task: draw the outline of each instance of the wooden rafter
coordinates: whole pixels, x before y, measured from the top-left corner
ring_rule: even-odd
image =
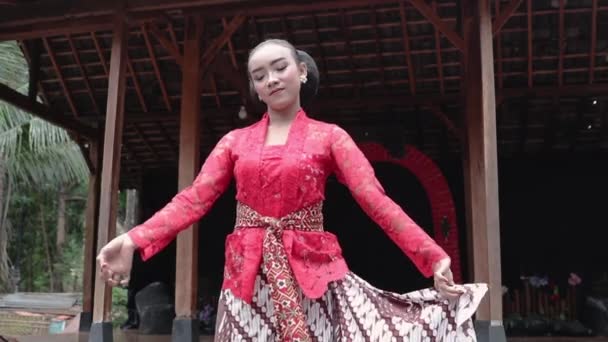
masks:
[[[159,83],[160,89],[166,106],[169,111],[172,111],[172,106],[166,86],[163,79],[161,75],[160,69],[150,40],[148,32],[144,24],[141,29],[143,36],[151,61],[156,77]]]
[[[237,70],[239,69],[234,49],[234,44],[233,46],[232,40],[229,39],[227,43],[230,56],[233,67]],[[224,29],[226,29],[228,25],[226,18],[222,18],[222,24]]]
[[[248,87],[247,81],[245,76],[240,73],[239,71],[232,67],[232,65],[222,58],[219,58],[214,61],[213,65],[213,69],[231,84],[239,93],[245,104],[247,104],[249,96]]]
[[[452,44],[462,52],[464,51],[464,41],[460,35],[454,31],[449,28],[446,24],[432,9],[424,0],[408,0],[420,13],[423,16],[433,24],[437,30],[441,31]]]
[[[66,116],[54,112],[56,111],[44,104],[38,102],[32,101],[26,96],[5,85],[0,84],[0,99],[44,120],[90,139],[96,139],[96,130],[89,126],[83,124]]]
[[[257,40],[256,44],[261,42],[262,40],[261,34],[260,33],[258,29],[257,23],[257,19],[255,17],[251,17],[250,24],[253,28],[254,34]],[[251,46],[250,47],[251,49]]]
[[[91,37],[95,46],[100,62],[104,70],[104,73],[107,77],[109,72],[108,69],[107,63],[106,63],[102,48],[101,47],[96,34],[95,32],[91,32]]]
[[[506,23],[513,15],[517,10],[521,4],[522,0],[511,0],[507,6],[505,6],[502,12],[498,13],[498,2],[497,5],[497,14],[493,24],[493,35],[498,34],[502,28]]]
[[[180,51],[179,46],[176,35],[173,25],[173,23],[169,22],[168,25],[168,31],[172,41],[173,45],[177,47],[177,50],[180,55],[182,55]]]
[[[282,15],[281,18],[281,25],[284,32],[287,40],[293,44],[296,45],[295,39],[290,29],[285,15]]]
[[[111,16],[95,16],[97,17],[79,18],[72,18],[60,20],[48,23],[43,22],[30,24],[16,24],[10,27],[2,27],[0,30],[0,41],[13,40],[26,40],[35,38],[48,37],[71,34],[85,33],[95,31],[107,30],[112,28]]]
[[[94,91],[89,80],[88,75],[86,70],[83,66],[78,51],[75,46],[72,38],[69,34],[67,37],[70,48],[74,59],[82,76],[87,90],[92,103],[97,113],[101,113],[100,106],[95,98]]]
[[[361,87],[361,81],[359,76],[355,68],[352,48],[351,43],[351,36],[350,31],[346,23],[346,16],[344,10],[340,10],[340,24],[342,32],[345,42],[345,47],[347,54],[348,58],[348,62],[351,76],[353,80],[355,92],[355,97],[358,98],[360,97]]]
[[[440,36],[439,31],[435,29],[434,31],[435,39],[436,56],[438,77],[439,79],[440,94],[445,94],[445,88],[443,76],[443,70],[441,52],[441,40]],[[437,12],[437,5],[436,1],[432,1],[432,8],[435,13]]]
[[[152,155],[158,160],[160,160],[159,154],[157,152],[152,146],[147,138],[145,134],[141,129],[136,123],[131,124],[131,125],[134,129],[135,130],[137,135],[143,142],[145,146]],[[172,153],[170,158],[174,159],[174,155]]]
[[[382,49],[379,35],[378,31],[377,16],[378,15],[374,6],[371,6],[370,13],[373,29],[375,41],[375,46],[377,62],[379,65],[381,77],[381,80],[383,87],[386,87],[386,77],[382,55]]]
[[[158,26],[154,23],[148,23],[146,26],[152,34],[167,51],[175,60],[177,64],[181,66],[183,62],[183,58],[179,50],[179,47],[162,33]]]
[[[131,77],[132,82],[135,89],[136,94],[141,107],[144,112],[148,112],[148,107],[144,98],[140,83],[137,77],[137,75],[133,67],[133,64],[129,56],[127,56],[127,63],[128,73]]]
[[[330,84],[330,81],[326,59],[326,55],[322,43],[321,45],[321,40],[319,30],[319,25],[317,16],[314,13],[312,16],[313,32],[315,36],[315,42],[318,52],[320,58],[321,68],[321,72],[323,73],[326,83]],[[327,88],[330,90],[331,92],[331,88]]]
[[[56,73],[61,86],[63,90],[73,115],[76,117],[79,117],[79,114],[77,110],[71,93],[64,78],[59,65],[57,61],[53,51],[47,38],[42,38],[43,43]]]
[[[211,42],[203,54],[201,60],[201,72],[203,75],[210,64],[211,64],[223,47],[242,24],[246,19],[245,15],[240,14],[236,14],[232,19],[226,28],[224,28],[223,32]]]
[[[156,124],[161,132],[164,138],[168,141],[170,146],[172,150],[175,154],[179,153],[179,149],[173,138],[171,136],[167,131],[162,122],[163,121],[157,121]]]
[[[496,60],[497,71],[496,72],[498,80],[497,84],[499,89],[503,88],[504,81],[503,76],[502,52],[502,38],[501,31],[500,29],[494,33],[495,37],[494,42],[495,42]],[[495,0],[495,9],[496,17],[499,17],[501,9],[500,8],[501,0]],[[516,1],[518,0],[513,0]]]
[[[415,73],[411,57],[409,32],[408,34],[405,7],[404,2],[400,2],[399,5],[400,15],[400,19],[404,49],[406,60],[406,64],[408,76],[408,82],[411,96],[416,94],[416,90]]]
[[[532,37],[533,33],[532,20],[532,0],[527,0],[527,51],[528,59],[527,63],[528,79],[528,88],[533,88],[533,50]]]
[[[212,72],[209,76],[212,89],[216,103],[216,106],[219,108],[223,107],[222,106],[221,99],[219,95],[218,90],[217,83],[215,77],[213,73]]]
[[[564,55],[566,42],[565,37],[565,15],[564,10],[565,4],[565,0],[559,0],[559,21],[558,51],[559,56],[558,63],[558,85],[561,86],[563,85],[564,63]]]
[[[247,12],[251,15],[261,16],[311,11],[323,12],[325,10],[367,5],[369,0],[331,0],[320,2],[313,1],[303,2],[286,2],[282,0],[269,0],[252,6],[252,1],[231,1],[187,0],[177,1],[155,0],[136,0],[129,2],[126,14],[130,20],[135,21],[139,24],[146,19],[154,20],[165,15],[167,10],[181,10],[185,13],[200,14],[205,16],[218,18]],[[72,2],[59,2],[39,3],[35,1],[29,1],[25,4],[16,6],[14,10],[5,12],[0,27],[9,27],[39,24],[46,24],[43,28],[50,27],[50,23],[57,27],[59,22],[82,24],[86,24],[89,26],[79,32],[101,31],[95,25],[104,25],[105,29],[112,28],[112,20],[113,2],[92,2],[88,1]],[[394,0],[374,0],[378,4],[394,3]],[[31,13],[40,13],[34,18]],[[59,34],[67,34],[66,31]]]
[[[464,143],[464,137],[463,133],[452,121],[449,117],[445,114],[440,105],[433,104],[426,107],[431,111],[431,113],[439,119],[439,121],[442,122],[445,127],[457,138],[460,143]]]
[[[597,38],[597,26],[598,4],[598,0],[592,0],[591,27],[591,37],[589,57],[589,84],[592,84],[594,82],[596,50]]]

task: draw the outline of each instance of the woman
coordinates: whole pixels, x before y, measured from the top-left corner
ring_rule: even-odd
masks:
[[[226,240],[224,279],[217,318],[216,341],[389,341],[414,340],[475,341],[475,336],[470,319],[486,290],[485,285],[454,285],[448,255],[391,200],[386,196],[369,163],[348,134],[338,126],[309,119],[299,105],[301,91],[315,92],[319,74],[314,63],[304,64],[305,53],[299,52],[287,41],[270,39],[258,45],[249,55],[248,70],[251,86],[257,96],[267,107],[267,112],[258,123],[229,133],[221,139],[209,156],[192,185],[182,191],[166,206],[143,224],[109,242],[101,251],[98,258],[104,279],[111,285],[119,285],[122,276],[128,275],[133,252],[138,249],[145,260],[164,248],[181,231],[205,214],[235,176],[237,189],[237,217],[234,231]],[[322,204],[327,176],[334,173],[348,188],[364,210],[413,261],[426,277],[434,276],[434,288],[401,295],[376,289],[349,271],[335,236],[323,230]]]

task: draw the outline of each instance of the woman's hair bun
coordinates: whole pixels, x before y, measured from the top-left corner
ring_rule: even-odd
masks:
[[[297,50],[296,49],[299,61],[305,63],[307,67],[307,82],[301,85],[300,96],[301,106],[309,105],[317,94],[319,86],[319,71],[317,66],[313,58],[306,52],[302,50]]]

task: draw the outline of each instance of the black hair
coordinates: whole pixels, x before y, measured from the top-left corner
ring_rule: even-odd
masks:
[[[310,104],[318,92],[319,82],[319,70],[313,58],[305,51],[296,49],[292,44],[285,40],[279,39],[269,39],[260,43],[249,52],[248,62],[254,52],[265,44],[275,44],[289,49],[292,53],[292,55],[296,63],[305,63],[307,70],[307,82],[302,84],[301,83],[300,96],[300,102],[303,107]],[[249,79],[250,91],[251,98],[256,105],[261,105],[261,104],[253,86],[251,79]]]

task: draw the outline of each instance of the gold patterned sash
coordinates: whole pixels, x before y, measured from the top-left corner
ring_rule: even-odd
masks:
[[[262,271],[265,275],[270,286],[270,293],[275,313],[280,341],[285,342],[307,342],[311,340],[306,321],[306,317],[300,303],[301,300],[297,285],[282,242],[282,234],[284,230],[317,231],[323,231],[322,201],[316,204],[294,212],[281,218],[263,216],[248,206],[239,202],[237,206],[236,229],[257,228],[266,228],[263,244],[263,254]]]

